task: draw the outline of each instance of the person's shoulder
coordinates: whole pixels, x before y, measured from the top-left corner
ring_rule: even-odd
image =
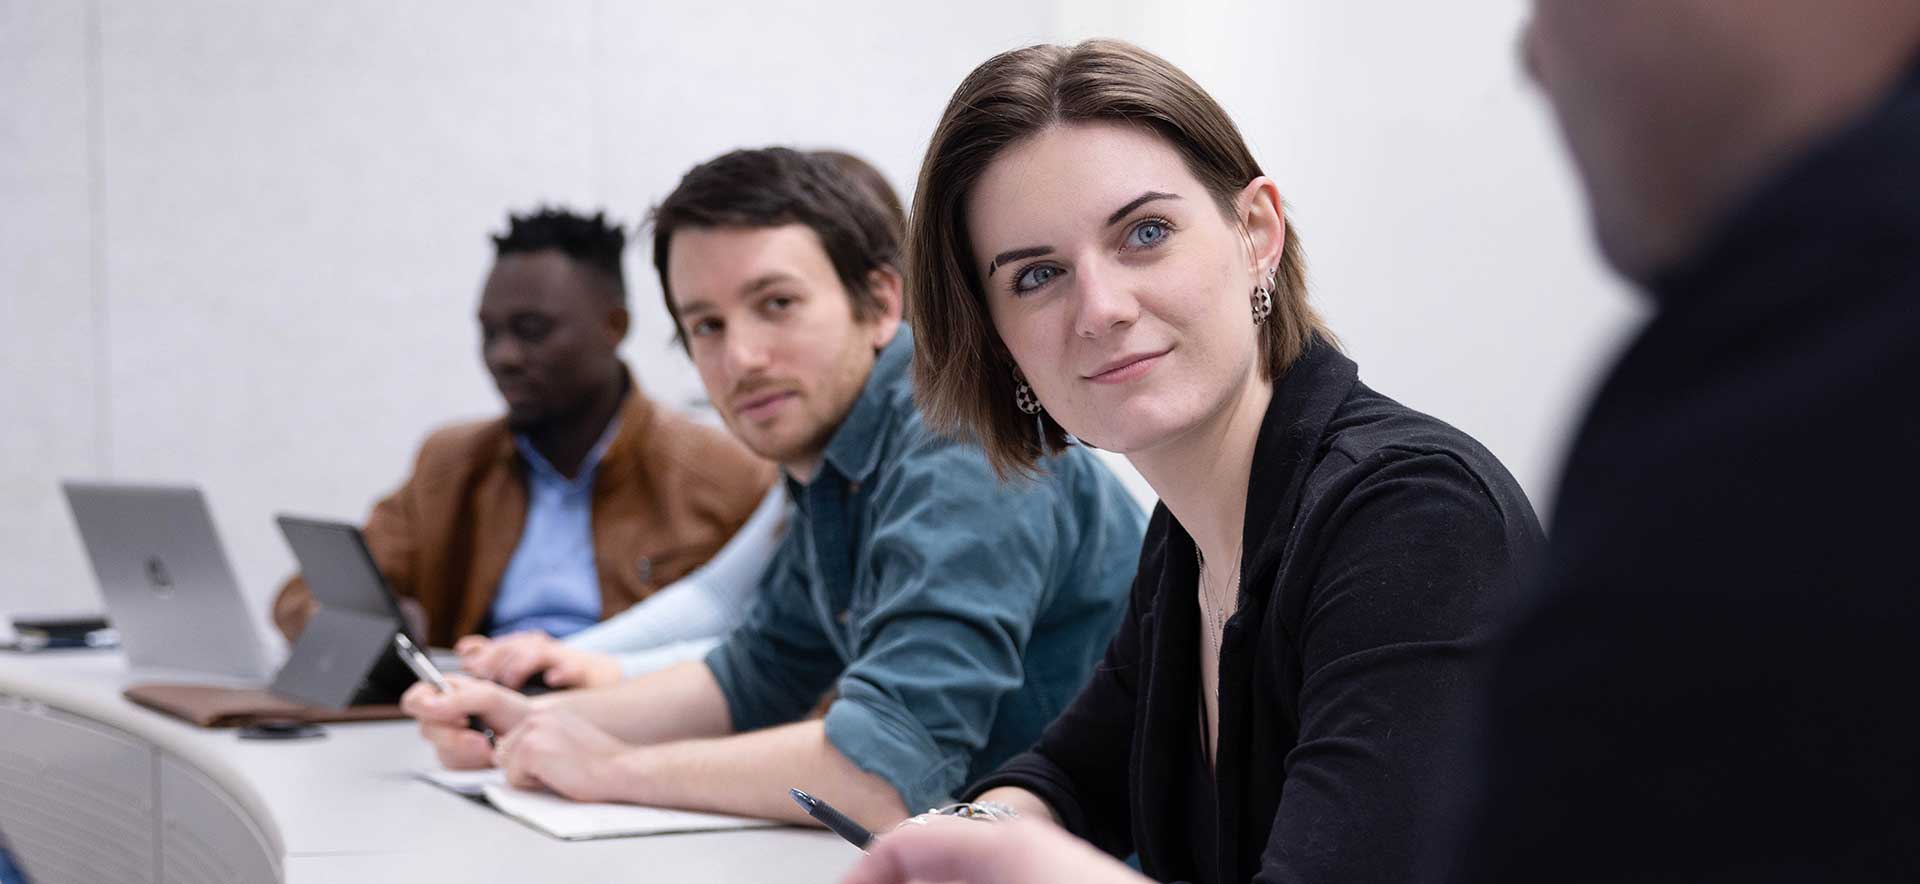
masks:
[[[656,404],[652,410],[650,425],[636,439],[647,451],[646,462],[656,465],[658,469],[696,483],[717,486],[731,486],[746,480],[761,485],[772,478],[773,466],[755,455],[726,430],[706,424],[685,413]]]
[[[421,444],[415,458],[414,481],[433,480],[450,475],[468,472],[497,458],[511,443],[504,417],[470,420],[443,425],[431,431]]]
[[[643,435],[643,441],[659,450],[677,457],[684,457],[714,448],[722,449],[724,453],[745,453],[744,446],[724,429],[701,422],[689,414],[656,404],[652,413],[651,424]]]
[[[1384,451],[1432,452],[1462,450],[1484,450],[1472,437],[1442,419],[1407,406],[1361,383],[1355,383],[1354,388],[1329,419],[1322,446],[1356,460]]]
[[[870,444],[879,446],[877,466],[884,472],[934,460],[953,463],[945,468],[969,472],[976,469],[991,475],[984,451],[974,444],[939,432],[929,425],[916,398],[910,375],[903,371],[895,371],[863,391],[862,396],[870,400],[867,407],[879,417],[863,421],[873,434]]]
[[[1448,422],[1402,404],[1357,382],[1350,394],[1333,415],[1322,437],[1318,460],[1308,481],[1309,493],[1360,488],[1376,478],[1418,478],[1423,483],[1452,485],[1489,505],[1505,521],[1537,527],[1538,520],[1523,488],[1502,462],[1478,440]]]
[[[875,399],[884,417],[881,423],[889,434],[907,444],[922,445],[939,445],[953,441],[929,427],[915,394],[916,389],[908,372],[898,369],[864,394]]]
[[[453,453],[496,444],[510,437],[504,417],[494,417],[459,421],[443,424],[430,431],[421,446],[423,451]]]
[[[1493,453],[1466,432],[1441,419],[1402,404],[1357,382],[1353,391],[1333,415],[1322,438],[1321,448],[1336,468],[1422,458],[1440,455],[1458,462],[1468,472],[1494,485],[1513,481]]]
[[[903,503],[913,512],[933,512],[923,505],[938,500],[937,509],[951,516],[965,512],[971,520],[993,520],[998,528],[1009,530],[1055,519],[1055,514],[1070,512],[1062,487],[1046,472],[1000,477],[990,463],[983,448],[971,440],[946,435],[929,426],[908,391],[888,389],[883,397],[884,419],[869,424],[875,433],[870,489],[873,499],[888,507]]]

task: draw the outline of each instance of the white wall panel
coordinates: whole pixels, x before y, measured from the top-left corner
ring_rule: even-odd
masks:
[[[105,14],[107,157],[116,471],[124,477],[199,481],[205,485],[243,581],[262,600],[293,565],[269,518],[276,511],[316,512],[357,519],[405,474],[418,441],[436,424],[493,411],[492,391],[479,366],[472,312],[492,249],[486,235],[501,226],[507,206],[592,199],[587,4],[339,3],[308,5],[199,2],[179,4],[114,3]]]
[[[418,441],[436,424],[498,411],[479,361],[471,314],[505,210],[547,200],[607,209],[633,223],[695,162],[736,146],[842,146],[869,157],[906,193],[944,100],[967,70],[994,52],[1031,42],[1111,35],[1138,40],[1187,68],[1229,108],[1290,201],[1311,261],[1316,297],[1375,387],[1470,430],[1503,457],[1543,506],[1574,406],[1635,310],[1593,260],[1570,177],[1541,104],[1517,72],[1513,48],[1524,0],[1468,5],[1224,1],[1194,5],[1067,0],[926,6],[851,0],[814,4],[344,2],[327,4],[0,0],[0,409],[10,421],[0,436],[0,611],[92,604],[91,582],[55,488],[61,474],[197,482],[206,488],[242,579],[260,605],[292,564],[270,520],[282,509],[357,519],[405,474]],[[703,395],[688,364],[674,349],[644,243],[627,258],[637,327],[624,352],[655,397],[679,406]]]
[[[96,418],[105,389],[97,383],[88,162],[88,21],[85,4],[7,0],[0,2],[0,423],[0,557],[6,577],[0,581],[0,610],[60,611],[95,607],[90,574],[57,485],[57,477],[93,474],[104,468],[104,433]]]

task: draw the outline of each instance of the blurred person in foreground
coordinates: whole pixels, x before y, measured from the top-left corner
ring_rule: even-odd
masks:
[[[1920,487],[1920,28],[1920,3],[1901,0],[1538,0],[1524,44],[1527,64],[1553,105],[1588,197],[1606,259],[1647,293],[1657,311],[1601,386],[1572,447],[1556,504],[1552,553],[1538,605],[1521,623],[1493,685],[1488,814],[1460,875],[1462,881],[1671,882],[1920,881],[1920,711],[1909,700],[1920,665],[1920,561],[1912,554]]]

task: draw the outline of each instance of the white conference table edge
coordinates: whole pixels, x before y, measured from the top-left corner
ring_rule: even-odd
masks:
[[[202,729],[149,710],[125,699],[118,690],[104,690],[99,678],[111,675],[119,688],[134,683],[118,654],[98,651],[64,650],[33,653],[8,652],[0,668],[0,693],[19,697],[127,732],[190,764],[244,807],[283,859],[289,851],[266,799],[243,777],[236,775],[227,762],[214,756]],[[17,662],[36,664],[23,667],[8,665]]]
[[[703,866],[701,880],[729,880],[737,873],[779,872],[778,881],[836,881],[860,854],[826,831],[787,828],[567,842],[548,836],[480,804],[460,798],[414,778],[413,771],[433,765],[433,755],[409,722],[372,722],[326,725],[328,736],[314,741],[240,741],[232,729],[203,729],[127,701],[120,691],[134,681],[117,652],[61,651],[30,654],[0,651],[0,695],[11,695],[131,734],[194,768],[240,805],[271,843],[288,882],[332,880],[378,870],[383,876],[406,870],[411,880],[468,879],[481,872],[494,879],[511,870],[540,875],[544,881],[566,881],[575,870],[583,880],[606,880],[609,864],[632,871],[658,872],[663,861],[669,867]],[[330,762],[341,769],[318,777],[297,765]],[[344,825],[331,811],[350,813],[361,825]],[[369,753],[379,753],[383,760],[366,766]]]

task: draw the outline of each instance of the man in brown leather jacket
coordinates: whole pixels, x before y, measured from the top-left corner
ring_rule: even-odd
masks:
[[[423,609],[429,641],[445,647],[464,634],[539,630],[560,636],[616,614],[708,560],[749,516],[771,483],[775,471],[721,430],[702,426],[656,405],[641,392],[615,353],[630,324],[620,257],[626,234],[602,217],[547,209],[510,219],[508,232],[494,237],[498,258],[485,284],[478,311],[484,362],[508,408],[503,418],[442,428],[428,437],[405,484],[376,505],[365,526],[365,539],[394,592]],[[297,575],[284,586],[272,607],[275,623],[290,639],[300,634],[314,606],[305,583]]]

